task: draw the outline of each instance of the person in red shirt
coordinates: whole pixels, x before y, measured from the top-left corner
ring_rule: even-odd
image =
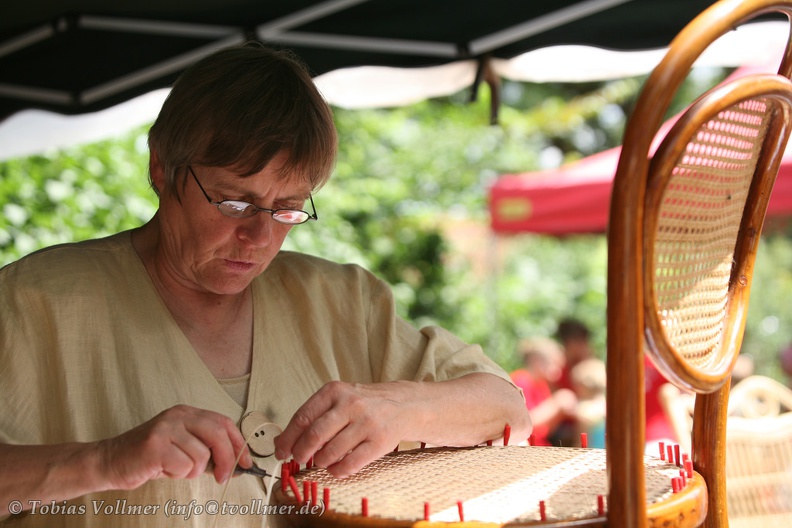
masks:
[[[523,367],[510,373],[512,381],[523,390],[526,406],[530,413],[534,427],[533,432],[533,445],[551,445],[549,435],[562,421],[570,417],[574,412],[576,399],[572,391],[564,389],[554,391],[553,388],[558,381],[565,362],[563,352],[558,344],[552,339],[540,337],[524,339],[519,346],[519,352],[522,359]]]
[[[590,343],[591,333],[588,327],[579,320],[571,318],[565,318],[560,321],[556,332],[556,336],[563,348],[563,352],[565,357],[565,364],[558,381],[558,388],[564,388],[573,390],[573,384],[570,377],[570,371],[579,363],[594,356],[593,351]]]
[[[555,388],[571,391],[578,398],[571,376],[571,372],[574,367],[584,361],[594,357],[593,349],[590,343],[591,333],[588,327],[582,322],[576,319],[567,317],[560,321],[556,332],[556,337],[561,344],[565,360],[565,363]],[[573,417],[568,417],[560,422],[551,433],[551,445],[564,446],[579,445],[579,425]]]

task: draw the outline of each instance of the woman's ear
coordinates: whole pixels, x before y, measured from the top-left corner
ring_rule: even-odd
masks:
[[[160,195],[165,187],[165,179],[164,170],[160,162],[158,154],[155,149],[150,149],[149,174],[151,184],[157,195]]]

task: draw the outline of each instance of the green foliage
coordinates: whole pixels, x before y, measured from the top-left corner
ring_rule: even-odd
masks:
[[[307,230],[294,230],[287,246],[335,260],[359,262],[392,284],[401,314],[418,326],[432,323],[445,326],[467,341],[481,343],[495,359],[505,366],[513,366],[516,340],[535,333],[552,334],[559,317],[573,313],[599,328],[604,320],[604,263],[591,256],[604,256],[604,242],[591,237],[561,241],[545,237],[529,237],[509,243],[508,261],[501,264],[484,250],[471,258],[452,254],[447,232],[461,221],[471,219],[486,227],[488,220],[486,197],[489,186],[499,174],[537,169],[541,151],[563,136],[571,145],[579,119],[566,125],[545,107],[530,113],[502,107],[500,127],[485,125],[488,110],[486,97],[471,105],[454,98],[390,110],[336,111],[340,140],[340,155],[334,177],[316,196],[321,221]],[[598,333],[597,340],[604,348],[604,334]],[[611,104],[600,97],[600,105]],[[545,132],[552,125],[554,135]],[[593,110],[588,117],[598,119]],[[569,112],[560,104],[558,111]]]
[[[10,160],[0,164],[0,208],[0,265],[6,264],[26,254],[46,246],[104,236],[140,225],[152,216],[156,207],[156,197],[148,186],[146,169],[148,160],[144,131],[137,130],[121,139],[108,141],[42,156]]]
[[[784,380],[778,360],[778,353],[792,343],[792,311],[789,306],[792,295],[792,238],[782,230],[763,237],[759,247],[753,279],[744,342],[742,352],[751,355],[754,360],[756,372],[780,380]],[[775,220],[769,219],[767,223],[772,228]]]
[[[530,335],[553,335],[558,319],[571,314],[587,323],[593,332],[595,349],[603,357],[605,352],[606,241],[604,235],[560,238],[530,235],[501,238],[488,234],[487,191],[500,174],[535,170],[548,164],[547,159],[573,159],[619,144],[625,119],[642,79],[625,79],[596,85],[530,85],[505,82],[498,126],[489,126],[489,97],[484,89],[479,100],[469,104],[465,93],[398,109],[354,111],[335,109],[341,144],[334,178],[314,196],[320,221],[293,228],[285,247],[343,262],[357,262],[392,284],[400,314],[417,326],[440,324],[470,342],[481,343],[493,358],[506,368],[516,367],[516,341]],[[0,266],[46,245],[106,235],[144,223],[154,212],[157,199],[148,186],[145,130],[139,129],[122,138],[42,156],[0,162]],[[792,295],[792,243],[780,228],[760,245],[744,349],[756,358],[757,371],[779,378],[776,352],[792,340],[792,312],[786,308]],[[695,82],[706,85],[720,80],[716,75],[700,76]],[[702,86],[685,86],[685,90],[695,94]]]
[[[335,110],[340,137],[339,159],[333,179],[315,196],[322,221],[311,227],[311,233],[294,230],[287,246],[335,260],[358,262],[371,269],[393,286],[401,314],[418,325],[453,322],[460,308],[448,288],[458,282],[448,275],[452,272],[445,264],[447,248],[443,230],[457,218],[476,218],[486,222],[486,187],[502,171],[519,170],[536,165],[536,153],[543,143],[540,134],[511,134],[503,128],[483,125],[488,110],[484,100],[471,106],[457,101],[428,102],[405,108],[362,111]]]
[[[582,236],[563,239],[536,235],[521,235],[496,241],[497,258],[489,275],[482,280],[470,281],[470,274],[459,275],[459,282],[449,289],[456,291],[459,298],[458,310],[454,322],[455,331],[469,341],[482,343],[494,359],[506,368],[517,368],[518,360],[514,352],[519,340],[527,336],[553,336],[559,320],[566,316],[574,316],[587,323],[593,331],[593,344],[600,354],[604,355],[605,325],[605,308],[606,244],[604,236]]]

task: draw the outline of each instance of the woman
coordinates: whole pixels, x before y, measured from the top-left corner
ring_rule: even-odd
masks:
[[[272,469],[276,459],[311,460],[337,476],[348,476],[404,441],[468,446],[499,437],[508,423],[514,437],[528,437],[531,426],[519,392],[477,346],[466,345],[440,328],[415,329],[397,317],[387,285],[360,268],[280,250],[290,228],[318,218],[312,194],[328,180],[334,163],[336,136],[330,112],[302,65],[291,56],[253,44],[220,51],[191,67],[176,83],[150,133],[150,181],[160,201],[156,215],[142,227],[104,239],[48,248],[0,270],[0,300],[7,308],[0,315],[0,399],[5,407],[0,415],[0,515],[13,514],[19,525],[126,526],[177,515],[186,525],[206,525],[211,501],[218,501],[236,465]],[[224,499],[229,506],[242,506],[267,496],[262,479],[246,476],[232,479]],[[260,515],[234,519],[234,525],[262,525]]]

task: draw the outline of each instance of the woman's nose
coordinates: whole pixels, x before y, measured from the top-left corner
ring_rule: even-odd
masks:
[[[278,223],[273,219],[269,213],[260,211],[254,216],[244,219],[238,229],[238,236],[242,239],[254,245],[261,246],[271,243],[273,230]]]

